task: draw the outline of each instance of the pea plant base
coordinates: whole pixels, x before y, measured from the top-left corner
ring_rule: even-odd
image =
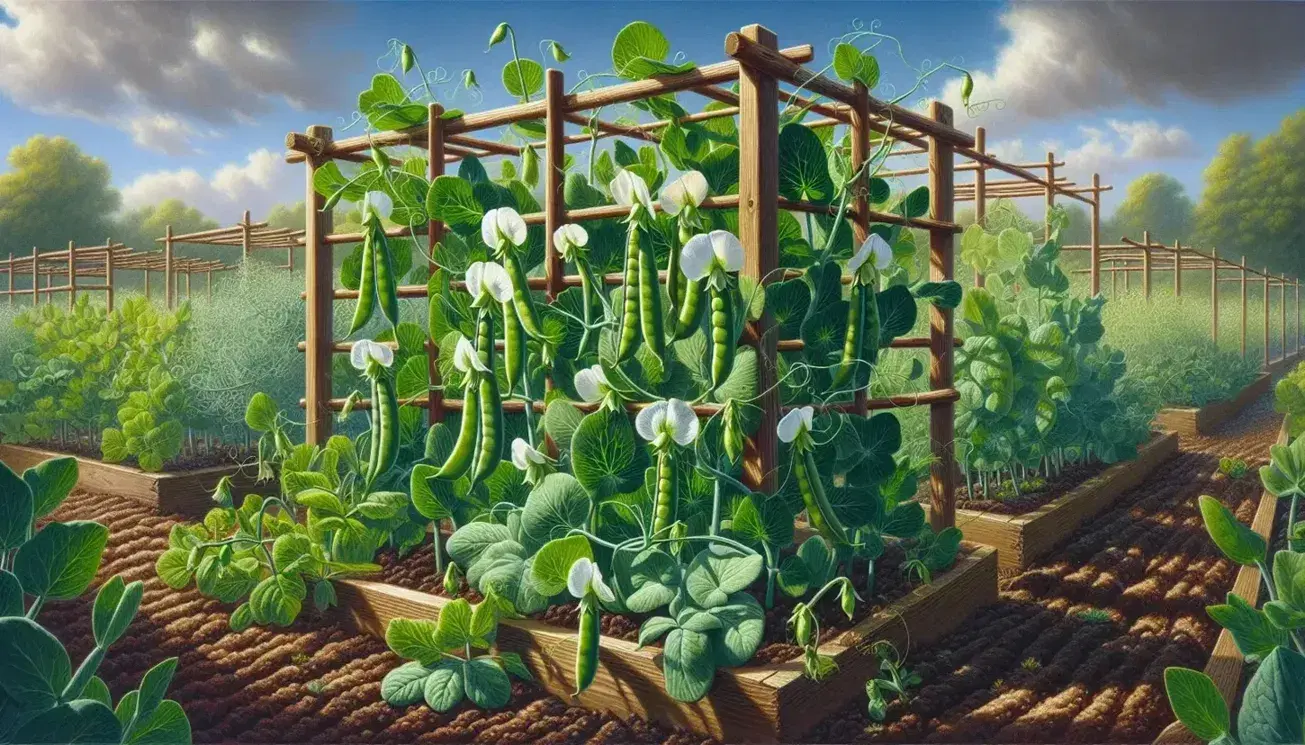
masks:
[[[1204,673],[1210,677],[1230,708],[1236,703],[1242,684],[1245,661],[1230,631],[1223,629],[1217,639],[1209,660],[1204,668]],[[1278,502],[1278,498],[1266,490],[1262,494],[1250,527],[1271,545],[1273,539]],[[1253,607],[1258,607],[1262,584],[1259,568],[1252,566],[1241,566],[1235,578],[1232,591]],[[1202,741],[1196,737],[1179,722],[1174,722],[1155,739],[1155,745],[1199,745]],[[1290,439],[1285,418],[1275,444],[1287,445]]]
[[[1178,436],[1172,433],[1160,433],[1141,446],[1136,459],[1117,463],[1063,495],[1030,512],[1016,515],[996,514],[964,509],[956,509],[956,526],[961,529],[967,539],[997,549],[998,562],[1001,570],[1025,568],[1073,533],[1083,522],[1108,508],[1125,492],[1142,481],[1146,476],[1178,451]]]
[[[253,476],[242,474],[238,466],[218,466],[187,471],[152,473],[128,466],[75,456],[78,462],[79,473],[78,488],[123,497],[154,506],[158,513],[203,516],[213,505],[211,496],[219,480],[225,476],[232,476],[232,492],[237,499],[254,488]],[[10,444],[0,444],[0,460],[18,473],[51,457],[68,457],[69,454]]]
[[[1212,402],[1198,408],[1178,407],[1160,409],[1153,422],[1157,428],[1186,436],[1194,436],[1210,434],[1221,425],[1234,417],[1242,410],[1253,403],[1271,388],[1271,374],[1266,372],[1260,375],[1230,399]]]
[[[565,700],[575,700],[585,708],[625,716],[635,714],[656,722],[687,728],[729,742],[772,742],[797,739],[857,696],[864,697],[865,680],[873,676],[879,662],[869,649],[876,640],[888,640],[901,649],[935,640],[957,628],[971,612],[997,601],[997,557],[994,549],[965,543],[968,549],[951,568],[820,648],[838,662],[838,672],[818,683],[802,676],[802,660],[720,670],[708,696],[692,704],[677,701],[666,694],[658,648],[639,649],[635,643],[602,636],[596,680],[582,695],[573,699],[576,632],[534,620],[505,620],[499,625],[498,644],[504,649],[521,653],[542,687]],[[355,629],[383,638],[388,622],[395,618],[435,619],[449,599],[368,580],[344,580],[337,583],[338,602]]]

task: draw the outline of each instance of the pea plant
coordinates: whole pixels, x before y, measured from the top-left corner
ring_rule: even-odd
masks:
[[[1237,564],[1258,567],[1269,600],[1257,608],[1230,591],[1226,603],[1207,607],[1207,613],[1231,633],[1246,661],[1257,665],[1245,689],[1234,727],[1227,705],[1213,681],[1202,672],[1179,667],[1165,669],[1165,689],[1174,714],[1195,736],[1206,742],[1260,744],[1305,741],[1305,721],[1299,713],[1305,709],[1305,693],[1300,682],[1305,679],[1305,555],[1294,545],[1277,551],[1269,558],[1267,541],[1240,521],[1216,499],[1204,495],[1198,500],[1207,534],[1224,555]],[[1301,498],[1305,491],[1305,439],[1296,438],[1288,446],[1274,445],[1270,464],[1259,469],[1264,488],[1279,498],[1289,498],[1288,531],[1293,529]]]
[[[4,703],[4,716],[0,718],[0,738],[7,742],[190,743],[190,724],[179,703],[164,698],[177,666],[177,658],[163,660],[145,673],[138,688],[125,693],[115,706],[108,686],[96,674],[110,647],[122,638],[137,612],[144,592],[141,581],[126,582],[118,574],[102,584],[93,601],[91,627],[95,646],[74,671],[65,646],[36,621],[46,602],[75,599],[88,589],[100,566],[109,531],[102,525],[91,521],[47,522],[37,530],[35,521],[50,514],[61,504],[78,480],[78,467],[75,458],[53,458],[28,469],[20,476],[0,463],[0,504],[6,505],[0,520],[0,690]]]

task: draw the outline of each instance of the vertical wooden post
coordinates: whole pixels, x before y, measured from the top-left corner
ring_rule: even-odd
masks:
[[[854,172],[861,167],[870,156],[869,121],[869,93],[864,83],[857,81],[854,86],[855,98],[851,111],[850,131],[851,137],[851,167]],[[854,250],[869,238],[868,180],[854,185],[856,215],[853,221]],[[868,377],[865,387],[858,385],[854,393],[854,413],[863,416],[867,413]],[[981,180],[982,168],[976,182],[976,210],[981,210],[982,199]],[[982,286],[983,275],[976,273],[975,278],[976,286]],[[976,141],[976,149],[982,150],[982,139]],[[859,370],[854,377],[860,381],[861,374]],[[981,138],[983,131],[981,127],[976,136]],[[976,211],[976,219],[981,220],[980,213]]]
[[[105,271],[106,301],[107,311],[112,312],[114,308],[114,260],[113,255],[114,249],[111,241],[107,241],[108,245],[105,252]]]
[[[70,311],[75,307],[76,283],[75,252],[75,242],[69,240],[67,262],[68,306]]]
[[[241,225],[242,245],[242,261],[249,261],[251,250],[251,215],[249,210],[244,210],[242,217]]]
[[[173,273],[173,232],[172,227],[169,223],[165,230],[164,253],[165,307],[169,310],[173,308],[175,292]]]
[[[1091,296],[1100,295],[1100,202],[1101,198],[1099,174],[1094,173],[1092,179],[1094,197],[1091,207],[1090,234],[1090,246],[1091,266],[1090,270],[1091,284]]]
[[[933,403],[930,407],[930,437],[933,460],[931,468],[931,524],[936,532],[955,525],[954,402]],[[950,224],[954,217],[954,167],[952,146],[932,137],[928,141],[930,212],[932,219]],[[953,311],[930,305],[930,365],[929,374],[931,390],[951,389],[953,385],[953,364],[954,344]],[[954,276],[954,234],[949,230],[936,228],[930,231],[930,280],[935,281],[951,280]],[[931,101],[929,111],[929,117],[944,125],[952,125],[952,109],[941,102]],[[1049,174],[1054,167],[1054,155],[1048,152]],[[1054,192],[1048,192],[1049,205],[1054,203]]]
[[[1287,308],[1286,297],[1287,281],[1285,275],[1281,275],[1279,280],[1280,292],[1280,333],[1281,347],[1280,354],[1281,358],[1285,360],[1288,355],[1287,342]]]
[[[12,306],[15,302],[14,289],[15,285],[14,280],[14,256],[10,251],[7,264],[8,270],[7,279],[7,283],[9,303]]]
[[[208,270],[205,272],[206,276],[206,300],[211,303],[212,299],[212,270]]]
[[[144,268],[144,293],[147,300],[150,296],[150,284],[151,270],[148,268]]]
[[[1144,297],[1147,302],[1151,301],[1152,289],[1152,278],[1151,255],[1149,231],[1144,231],[1143,236],[1143,242],[1144,246],[1142,250],[1143,270],[1143,281]]]
[[[983,226],[986,216],[986,166],[982,163],[976,163],[974,185],[975,223]],[[975,145],[975,151],[985,155],[986,131],[984,127],[977,127],[974,135]],[[976,270],[974,281],[975,287],[984,287],[986,279],[983,274]],[[1097,286],[1095,245],[1093,251],[1093,294],[1095,294]]]
[[[1046,207],[1046,214],[1044,214],[1044,241],[1050,240],[1051,234],[1051,229],[1049,221],[1049,214],[1055,203],[1055,157],[1054,152],[1047,152],[1046,174],[1047,186],[1045,191]]]
[[[1128,259],[1122,260],[1121,268],[1123,269],[1124,279],[1124,292],[1126,296],[1131,293],[1131,276],[1132,266]]]
[[[1264,302],[1263,325],[1264,359],[1264,369],[1268,369],[1271,361],[1270,346],[1270,278],[1268,266],[1264,268]]]
[[[1242,256],[1240,264],[1241,273],[1240,278],[1240,294],[1241,316],[1240,343],[1241,358],[1245,359],[1247,354],[1248,306],[1248,282],[1246,257]]]
[[[39,270],[40,266],[39,261],[38,249],[34,246],[32,250],[32,285],[33,305],[39,305],[40,301],[40,293]]]
[[[193,272],[188,270],[185,274],[186,298],[188,302],[192,297],[192,281]]]
[[[308,444],[324,444],[332,432],[332,412],[330,408],[334,289],[332,249],[322,241],[331,229],[331,212],[324,209],[325,198],[316,192],[313,182],[316,169],[330,160],[326,154],[306,157],[305,228],[306,273],[305,386],[306,421],[305,438]],[[331,128],[323,126],[310,126],[307,131],[308,136],[324,142],[323,154],[327,151],[333,134]]]
[[[1211,248],[1211,291],[1212,323],[1211,330],[1212,340],[1217,348],[1218,343],[1219,329],[1219,262],[1217,248]]]
[[[432,103],[428,107],[427,153],[428,157],[428,178],[432,183],[437,178],[444,175],[444,121],[442,117],[444,109],[441,105]],[[444,419],[443,392],[438,364],[438,340],[431,338],[426,343],[428,377],[430,385],[427,396],[428,424],[434,425]],[[443,239],[444,223],[432,219],[427,224],[428,270],[432,275],[439,268],[435,258],[437,247]]]
[[[739,82],[739,236],[745,251],[743,274],[759,282],[769,281],[779,262],[778,235],[778,84],[774,78],[741,62]],[[778,451],[777,427],[780,411],[780,402],[776,382],[778,361],[777,332],[771,312],[767,311],[744,337],[757,348],[761,419],[756,435],[748,443],[743,475],[750,488],[772,494],[776,487]],[[741,37],[770,50],[778,49],[776,34],[761,25],[749,25],[739,31]]]
[[[564,195],[565,175],[563,169],[565,153],[565,141],[564,99],[566,95],[563,72],[558,69],[549,69],[546,74],[545,105],[546,109],[545,120],[546,129],[545,142],[544,204],[545,218],[545,260],[546,294],[549,301],[554,301],[564,288],[563,281],[565,272],[563,259],[553,239],[554,232],[566,222],[566,207]]]
[[[1181,296],[1182,286],[1182,244],[1175,238],[1174,245],[1174,289],[1176,298]]]
[[[1112,298],[1117,298],[1119,294],[1118,284],[1119,274],[1118,270],[1119,266],[1117,260],[1112,257],[1109,261],[1109,268],[1111,276]]]

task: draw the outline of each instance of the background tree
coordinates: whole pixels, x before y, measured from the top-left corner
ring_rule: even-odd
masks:
[[[1149,231],[1153,241],[1171,243],[1175,240],[1186,242],[1191,240],[1193,229],[1193,203],[1178,180],[1168,174],[1148,173],[1136,179],[1128,185],[1125,198],[1110,219],[1103,224],[1102,243],[1115,243],[1121,235],[1140,240],[1144,231]]]
[[[206,216],[196,208],[188,206],[179,199],[172,198],[155,205],[147,205],[125,213],[119,220],[120,230],[112,237],[139,251],[155,250],[162,246],[155,241],[164,236],[167,226],[171,225],[174,234],[181,234],[217,228],[219,224]],[[199,256],[196,252],[205,247],[187,246],[184,255]]]
[[[69,239],[87,245],[98,245],[112,235],[116,226],[112,216],[120,204],[120,194],[110,186],[110,168],[101,160],[85,154],[67,138],[37,135],[10,150],[7,160],[10,170],[0,175],[0,243],[7,252],[26,253],[35,246],[43,250],[66,248]]]

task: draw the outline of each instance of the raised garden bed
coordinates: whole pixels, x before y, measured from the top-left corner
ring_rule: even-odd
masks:
[[[1234,709],[1242,685],[1245,660],[1229,630],[1222,629],[1204,671],[1213,681],[1230,709]],[[1252,566],[1241,566],[1236,576],[1231,592],[1237,595],[1254,607],[1259,607],[1260,594],[1263,586],[1259,569]],[[1272,542],[1275,518],[1279,504],[1278,498],[1266,490],[1261,495],[1251,526],[1253,530],[1267,540]],[[1158,745],[1197,744],[1201,742],[1179,722],[1174,722],[1161,733],[1154,742]],[[1290,441],[1285,418],[1275,444],[1286,445]]]
[[[991,548],[972,546],[951,569],[884,608],[835,639],[823,643],[819,651],[835,658],[839,672],[819,683],[803,677],[801,660],[721,670],[709,695],[693,704],[679,702],[667,695],[656,648],[639,649],[634,642],[603,636],[600,647],[596,681],[577,699],[580,706],[625,717],[632,714],[675,726],[682,726],[726,741],[766,742],[797,739],[856,696],[864,696],[864,684],[879,663],[867,647],[881,638],[901,647],[933,641],[957,627],[970,613],[997,600],[997,555]],[[574,690],[575,632],[536,620],[505,620],[499,627],[499,645],[524,655],[541,686],[557,695],[569,698]],[[395,618],[436,618],[449,598],[367,580],[344,580],[336,585],[339,601],[355,628],[382,637],[389,621]]]
[[[252,474],[244,473],[237,465],[215,466],[192,470],[152,473],[128,466],[109,463],[81,456],[72,456],[77,458],[79,469],[78,487],[90,491],[124,497],[154,506],[160,514],[177,514],[200,517],[212,506],[211,495],[222,476],[231,476],[233,495],[237,497],[253,489],[255,484]],[[68,457],[66,453],[10,444],[0,444],[0,460],[18,473],[49,458]]]
[[[1160,433],[1140,447],[1137,458],[1112,465],[1068,492],[1030,511],[1019,514],[1001,514],[957,508],[956,513],[956,526],[961,529],[967,540],[996,548],[1000,569],[1023,569],[1073,533],[1080,524],[1109,507],[1126,491],[1142,481],[1147,475],[1179,449],[1177,435],[1170,433]]]
[[[1258,376],[1231,399],[1212,402],[1198,408],[1181,407],[1163,408],[1157,414],[1152,424],[1158,428],[1185,436],[1193,436],[1210,434],[1222,424],[1231,419],[1267,392],[1271,386],[1271,374],[1267,372]]]

